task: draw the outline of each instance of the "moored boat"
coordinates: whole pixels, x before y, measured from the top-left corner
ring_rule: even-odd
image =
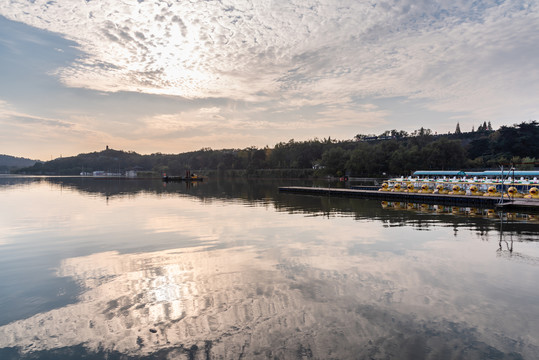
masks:
[[[530,198],[534,199],[539,197],[532,189],[539,184],[539,171],[519,171],[512,169],[507,171],[472,171],[468,172],[462,171],[415,171],[412,176],[388,179],[381,191],[396,191],[415,192],[413,189],[421,189],[419,193],[428,193],[456,195],[487,196],[503,196],[511,198]]]
[[[179,182],[183,181],[188,182],[202,182],[204,178],[195,174],[191,174],[190,171],[186,171],[186,175],[185,177],[179,176],[169,176],[165,173],[162,178],[163,182]]]

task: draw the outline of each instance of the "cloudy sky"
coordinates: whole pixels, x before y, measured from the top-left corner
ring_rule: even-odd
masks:
[[[440,133],[454,131],[457,121],[465,132],[485,121],[491,121],[494,128],[539,118],[539,1],[535,0],[382,0],[164,0],[1,0],[0,5],[0,153],[45,160],[111,147],[143,153],[176,153],[210,147],[215,149],[274,146],[277,142],[329,137],[349,140],[359,133],[375,135],[389,129],[412,131],[424,126]]]

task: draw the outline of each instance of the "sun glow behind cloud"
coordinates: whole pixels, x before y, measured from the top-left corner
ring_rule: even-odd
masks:
[[[440,115],[444,119],[474,119],[504,123],[528,120],[537,115],[536,100],[539,96],[537,62],[539,57],[538,6],[537,1],[400,1],[256,1],[122,1],[13,1],[0,3],[0,13],[10,19],[60,34],[78,45],[82,55],[75,60],[58,67],[54,73],[64,85],[110,93],[126,91],[148,94],[177,96],[195,101],[217,99],[248,103],[242,111],[222,117],[223,127],[230,127],[241,117],[258,124],[266,123],[278,128],[287,127],[280,123],[305,120],[312,123],[327,121],[322,128],[338,129],[332,118],[355,118],[356,127],[376,128],[377,123],[400,129],[402,121],[390,106],[365,114],[362,107],[379,99],[397,99],[419,101],[419,110]],[[260,107],[271,108],[273,113],[302,112],[282,119],[270,118],[269,112],[253,111]],[[137,122],[150,125],[147,119],[163,117],[171,111],[145,114]],[[222,107],[221,112],[230,112],[223,105],[203,104],[199,108]],[[188,117],[183,116],[187,124],[177,124],[179,128],[190,127]],[[197,109],[187,109],[180,112],[196,113]],[[161,130],[166,131],[169,123],[164,123]],[[418,113],[424,122],[427,115]],[[436,126],[420,123],[413,126]]]
[[[81,6],[79,2],[52,3],[37,0],[34,4],[14,2],[2,10],[8,17],[62,34],[78,43],[86,55],[70,66],[58,70],[58,75],[69,86],[90,88],[103,91],[118,91],[122,90],[174,95],[192,98],[212,96],[245,96],[243,89],[251,57],[246,54],[268,44],[255,45],[257,38],[239,28],[246,21],[243,14],[232,7],[215,2],[193,3],[189,2],[173,3],[136,2],[119,4],[115,1],[90,1]],[[255,28],[261,25],[255,21],[246,27]],[[251,83],[250,88],[256,87],[257,83]]]
[[[516,47],[531,45],[516,39],[533,31],[530,27],[536,24],[535,2],[511,2],[497,6],[488,2],[472,5],[465,1],[448,4],[444,2],[420,3],[408,1],[386,2],[349,1],[335,6],[333,1],[205,2],[144,2],[88,1],[82,4],[78,1],[53,2],[41,0],[32,3],[13,1],[0,8],[2,13],[10,18],[63,34],[78,43],[86,55],[73,64],[58,70],[58,74],[67,85],[106,91],[122,90],[174,95],[192,98],[204,97],[257,98],[260,92],[267,94],[280,91],[303,94],[308,86],[314,98],[327,98],[327,92],[338,98],[346,94],[447,98],[469,86],[456,71],[466,71],[471,75],[490,76],[490,69],[482,69],[497,57]],[[500,35],[500,26],[511,28],[511,34]]]

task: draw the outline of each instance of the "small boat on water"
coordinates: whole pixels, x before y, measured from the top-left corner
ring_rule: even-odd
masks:
[[[190,171],[186,171],[186,176],[182,177],[183,176],[169,176],[165,173],[164,175],[163,173],[162,181],[165,182],[179,182],[183,181],[188,182],[201,182],[203,181],[203,177],[201,177],[195,174],[191,174]]]
[[[203,178],[201,177],[197,177],[193,176],[189,177],[173,176],[163,176],[162,181],[165,182],[179,182],[183,181],[188,182],[203,182]]]

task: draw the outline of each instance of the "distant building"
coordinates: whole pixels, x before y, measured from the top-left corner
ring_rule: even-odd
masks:
[[[119,177],[123,175],[121,173],[117,173],[101,171],[95,171],[91,174],[95,177],[104,177],[102,176],[111,177]]]
[[[136,178],[137,176],[137,171],[135,170],[128,170],[130,171],[126,171],[126,177],[131,178]]]

